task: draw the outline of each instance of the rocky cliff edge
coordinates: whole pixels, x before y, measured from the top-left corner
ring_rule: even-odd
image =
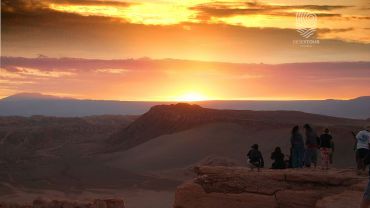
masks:
[[[354,170],[346,169],[338,169],[326,171],[318,169],[303,169],[297,170],[293,169],[279,170],[263,170],[259,172],[240,167],[221,167],[199,166],[194,169],[198,176],[194,180],[189,181],[178,187],[175,196],[174,208],[281,208],[358,208],[362,197],[363,191],[368,181],[368,177],[360,177],[355,174]]]

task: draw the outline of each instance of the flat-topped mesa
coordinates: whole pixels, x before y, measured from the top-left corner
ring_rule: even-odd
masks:
[[[317,125],[328,125],[329,122],[332,125],[355,125],[362,126],[364,121],[347,119],[336,118],[293,111],[261,111],[239,110],[219,110],[200,107],[202,106],[183,103],[177,104],[154,106],[147,112],[141,116],[128,126],[126,126],[119,131],[113,134],[107,141],[107,151],[115,150],[120,151],[126,150],[163,135],[168,135],[188,130],[212,123],[231,123],[246,127],[250,127],[263,129],[275,127],[278,128],[290,128],[298,123],[309,123]]]
[[[148,112],[143,115],[130,125],[110,137],[108,143],[112,144],[115,148],[119,147],[123,150],[145,142],[153,138],[163,135],[182,131],[205,124],[218,121],[224,121],[228,119],[227,115],[220,114],[217,110],[203,108],[198,105],[192,105],[184,103],[180,103],[178,104],[153,106]]]
[[[332,208],[358,208],[362,195],[367,182],[367,177],[359,177],[355,175],[354,171],[348,169],[323,171],[318,169],[308,169],[264,170],[259,172],[240,167],[222,167],[200,166],[195,168],[198,177],[178,187],[175,196],[175,201],[174,208],[224,208],[228,207],[237,208]]]

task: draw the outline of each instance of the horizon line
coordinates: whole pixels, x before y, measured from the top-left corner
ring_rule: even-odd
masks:
[[[273,65],[296,64],[308,64],[331,63],[370,63],[370,61],[368,60],[334,61],[316,61],[306,62],[308,61],[302,62],[275,62],[271,63],[265,62],[258,62],[260,63],[254,62],[239,62],[227,61],[223,61],[200,59],[191,59],[173,58],[169,57],[163,58],[153,58],[148,56],[134,57],[110,58],[99,58],[93,57],[89,58],[85,57],[72,57],[64,56],[54,57],[44,56],[46,55],[40,56],[15,56],[1,55],[0,58],[13,58],[36,59],[41,59],[39,60],[46,59],[60,59],[58,60],[65,59],[73,59],[92,60],[115,61],[119,61],[130,60],[141,61],[139,60],[160,61],[170,60],[179,61],[192,61],[196,62],[215,63],[241,64],[258,65]]]
[[[140,100],[132,99],[134,100],[129,99],[123,100],[125,99],[101,99],[72,97],[55,94],[47,94],[36,92],[21,92],[6,96],[0,97],[0,101],[1,100],[14,96],[27,95],[35,95],[55,97],[55,99],[75,100],[90,101],[104,101],[127,102],[150,102],[173,103],[200,103],[204,102],[225,101],[239,102],[246,101],[258,101],[273,102],[280,101],[284,102],[295,101],[326,101],[330,100],[345,101],[353,100],[364,97],[370,97],[370,95],[364,95],[356,97],[336,98],[282,98],[278,99],[268,98],[243,98],[221,99],[212,99],[190,100],[184,100],[178,99],[180,100],[172,99],[174,100],[164,99],[144,99]]]

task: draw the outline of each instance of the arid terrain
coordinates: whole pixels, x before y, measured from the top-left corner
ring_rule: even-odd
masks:
[[[252,144],[258,143],[266,160],[266,168],[271,167],[270,154],[276,146],[281,146],[284,153],[289,155],[289,145],[290,129],[295,125],[312,124],[319,134],[324,126],[330,129],[335,141],[334,166],[338,168],[350,168],[354,166],[353,137],[350,131],[359,131],[367,120],[345,119],[292,111],[215,110],[187,104],[153,106],[147,113],[140,116],[98,116],[65,118],[37,116],[27,117],[0,117],[0,201],[14,201],[27,203],[40,196],[48,198],[82,200],[90,201],[96,198],[112,197],[123,198],[129,208],[149,207],[160,208],[173,207],[175,189],[186,180],[194,177],[193,167],[199,165],[244,166],[246,153]]]

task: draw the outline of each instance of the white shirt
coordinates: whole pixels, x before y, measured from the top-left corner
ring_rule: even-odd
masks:
[[[366,131],[367,130],[363,130],[361,131],[356,135],[357,143],[357,149],[366,148],[364,149],[369,149],[370,137],[370,132]]]

